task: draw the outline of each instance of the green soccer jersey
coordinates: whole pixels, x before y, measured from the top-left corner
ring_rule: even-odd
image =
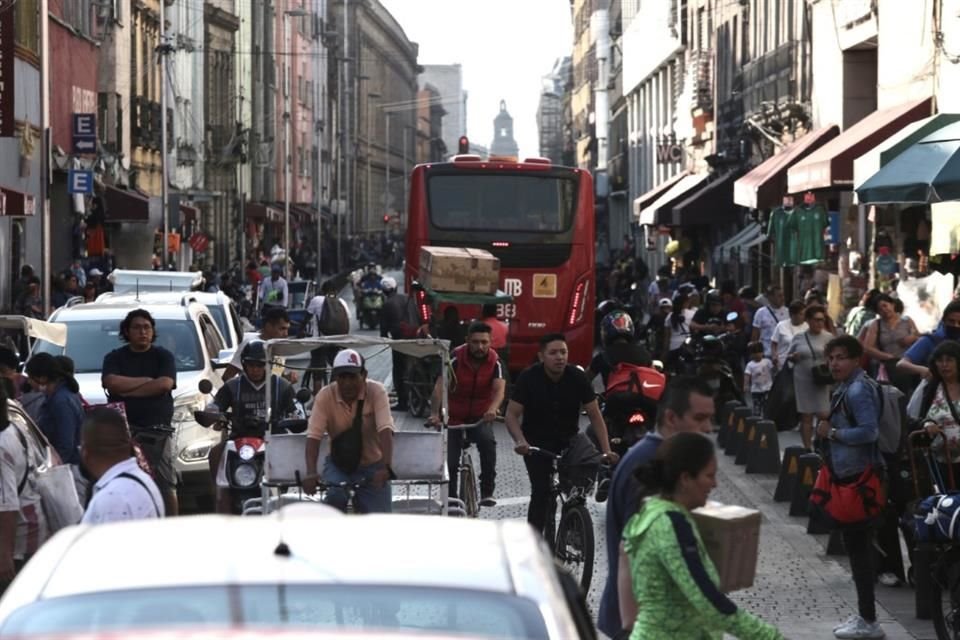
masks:
[[[772,212],[768,225],[767,236],[773,240],[775,248],[776,262],[777,266],[791,266],[797,264],[797,244],[795,240],[794,215],[794,210],[786,210],[782,208],[777,208]]]
[[[813,265],[823,260],[824,249],[823,232],[827,224],[827,217],[826,212],[822,206],[816,205],[809,208],[801,207],[795,210],[794,216],[796,221],[797,241],[798,246],[797,253],[797,260],[800,265]]]

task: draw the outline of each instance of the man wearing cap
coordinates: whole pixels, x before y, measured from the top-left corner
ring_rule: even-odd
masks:
[[[103,272],[98,268],[94,267],[88,272],[87,285],[93,284],[96,294],[98,296],[106,291],[106,284],[103,280]]]
[[[280,263],[275,263],[271,266],[270,277],[265,279],[261,282],[259,294],[260,301],[262,306],[270,305],[288,307],[288,289],[287,282],[282,276],[283,267]]]
[[[324,388],[316,395],[308,427],[306,446],[306,477],[302,485],[308,493],[315,493],[320,479],[326,487],[325,502],[343,511],[347,508],[348,493],[345,489],[335,485],[346,483],[357,485],[354,502],[359,513],[391,512],[391,493],[389,483],[392,474],[393,432],[395,428],[386,390],[380,382],[368,380],[362,357],[353,349],[344,349],[337,354],[332,371],[334,382]],[[318,460],[321,440],[328,434],[331,439],[330,453],[323,462]],[[322,473],[318,474],[318,463],[323,465]]]

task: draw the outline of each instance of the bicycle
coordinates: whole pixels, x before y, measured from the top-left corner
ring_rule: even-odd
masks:
[[[458,502],[457,508],[462,510],[464,516],[471,518],[477,518],[480,510],[479,483],[470,449],[472,444],[464,437],[461,441],[461,451],[457,470]],[[465,431],[479,427],[487,422],[482,419],[474,423],[455,425],[447,425],[446,429]],[[439,428],[428,422],[423,425],[428,428]],[[495,421],[503,421],[499,416]]]
[[[529,454],[542,455],[552,460],[551,491],[554,508],[548,510],[543,536],[551,547],[557,560],[578,580],[583,593],[587,593],[591,584],[595,555],[595,543],[593,523],[585,500],[594,488],[597,464],[570,464],[562,462],[563,455],[530,445]],[[561,472],[564,468],[578,476],[575,481],[561,479]],[[559,498],[560,504],[560,515],[559,526],[556,521],[556,502]],[[581,473],[589,467],[590,473]]]

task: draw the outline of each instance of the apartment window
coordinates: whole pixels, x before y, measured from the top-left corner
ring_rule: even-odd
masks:
[[[14,34],[15,44],[39,56],[39,24],[38,20],[39,8],[39,0],[18,0],[14,6]]]
[[[75,28],[78,32],[89,37],[93,36],[92,27],[92,4],[91,0],[72,0],[69,2],[64,2],[61,4],[64,21]]]

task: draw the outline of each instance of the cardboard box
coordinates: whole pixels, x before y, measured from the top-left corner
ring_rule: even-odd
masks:
[[[499,280],[499,260],[486,250],[467,248],[423,246],[420,253],[420,282],[425,286],[436,291],[491,294],[497,291]]]
[[[708,502],[706,506],[696,509],[692,513],[705,546],[719,573],[721,590],[726,593],[753,586],[758,558],[761,517],[760,511],[743,507],[712,502]]]

